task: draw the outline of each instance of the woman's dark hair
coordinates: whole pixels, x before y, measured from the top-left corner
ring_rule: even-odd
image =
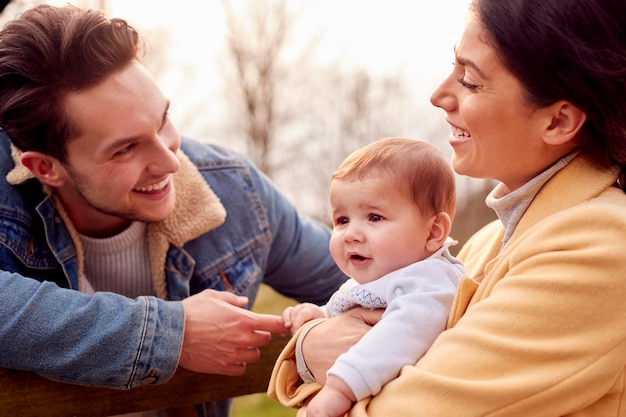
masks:
[[[582,131],[582,151],[603,167],[613,165],[626,166],[626,5],[623,0],[473,0],[471,10],[476,13],[488,33],[488,39],[509,71],[524,85],[529,103],[541,108],[562,99],[570,102],[586,113],[587,119]]]
[[[62,107],[65,94],[96,85],[110,75],[126,67],[132,60],[137,58],[139,39],[138,33],[122,19],[107,19],[101,11],[87,11],[73,6],[55,7],[46,5],[33,8],[8,23],[0,32],[0,127],[5,130],[13,143],[22,151],[35,150],[52,156],[66,163],[66,143],[79,134]]]

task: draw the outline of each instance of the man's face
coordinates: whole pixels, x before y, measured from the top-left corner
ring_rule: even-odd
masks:
[[[109,236],[122,230],[133,220],[152,222],[161,221],[172,212],[175,202],[175,191],[172,176],[179,168],[179,161],[175,155],[180,145],[180,136],[168,117],[169,102],[158,87],[155,81],[140,63],[133,61],[129,66],[107,78],[96,86],[69,94],[64,101],[66,113],[79,132],[79,136],[68,143],[67,149],[68,159],[60,170],[64,178],[63,185],[57,187],[58,195],[78,231],[87,235],[99,237]]]

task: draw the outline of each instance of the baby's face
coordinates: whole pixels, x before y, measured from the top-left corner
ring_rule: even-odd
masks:
[[[430,232],[431,220],[423,217],[421,212],[409,198],[383,178],[369,177],[362,179],[334,179],[330,186],[330,202],[332,211],[333,229],[329,245],[331,254],[341,270],[361,284],[375,280],[388,273],[426,258],[430,255],[426,248],[426,242]]]

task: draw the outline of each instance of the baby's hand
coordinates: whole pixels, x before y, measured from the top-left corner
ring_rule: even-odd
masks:
[[[345,382],[339,378],[333,375],[329,375],[326,385],[314,396],[306,407],[306,417],[342,417],[349,411],[356,399],[351,390]]]
[[[282,316],[284,327],[288,328],[292,335],[305,323],[311,320],[324,317],[324,312],[321,307],[311,303],[302,303],[297,305],[288,307],[283,311]]]

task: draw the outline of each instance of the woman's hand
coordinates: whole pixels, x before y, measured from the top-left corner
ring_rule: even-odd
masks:
[[[373,310],[361,308],[354,308],[341,315],[327,320],[311,329],[303,340],[302,353],[308,368],[320,384],[325,384],[327,370],[332,366],[339,355],[345,352],[359,340],[375,324],[379,321],[384,311],[383,309]]]

